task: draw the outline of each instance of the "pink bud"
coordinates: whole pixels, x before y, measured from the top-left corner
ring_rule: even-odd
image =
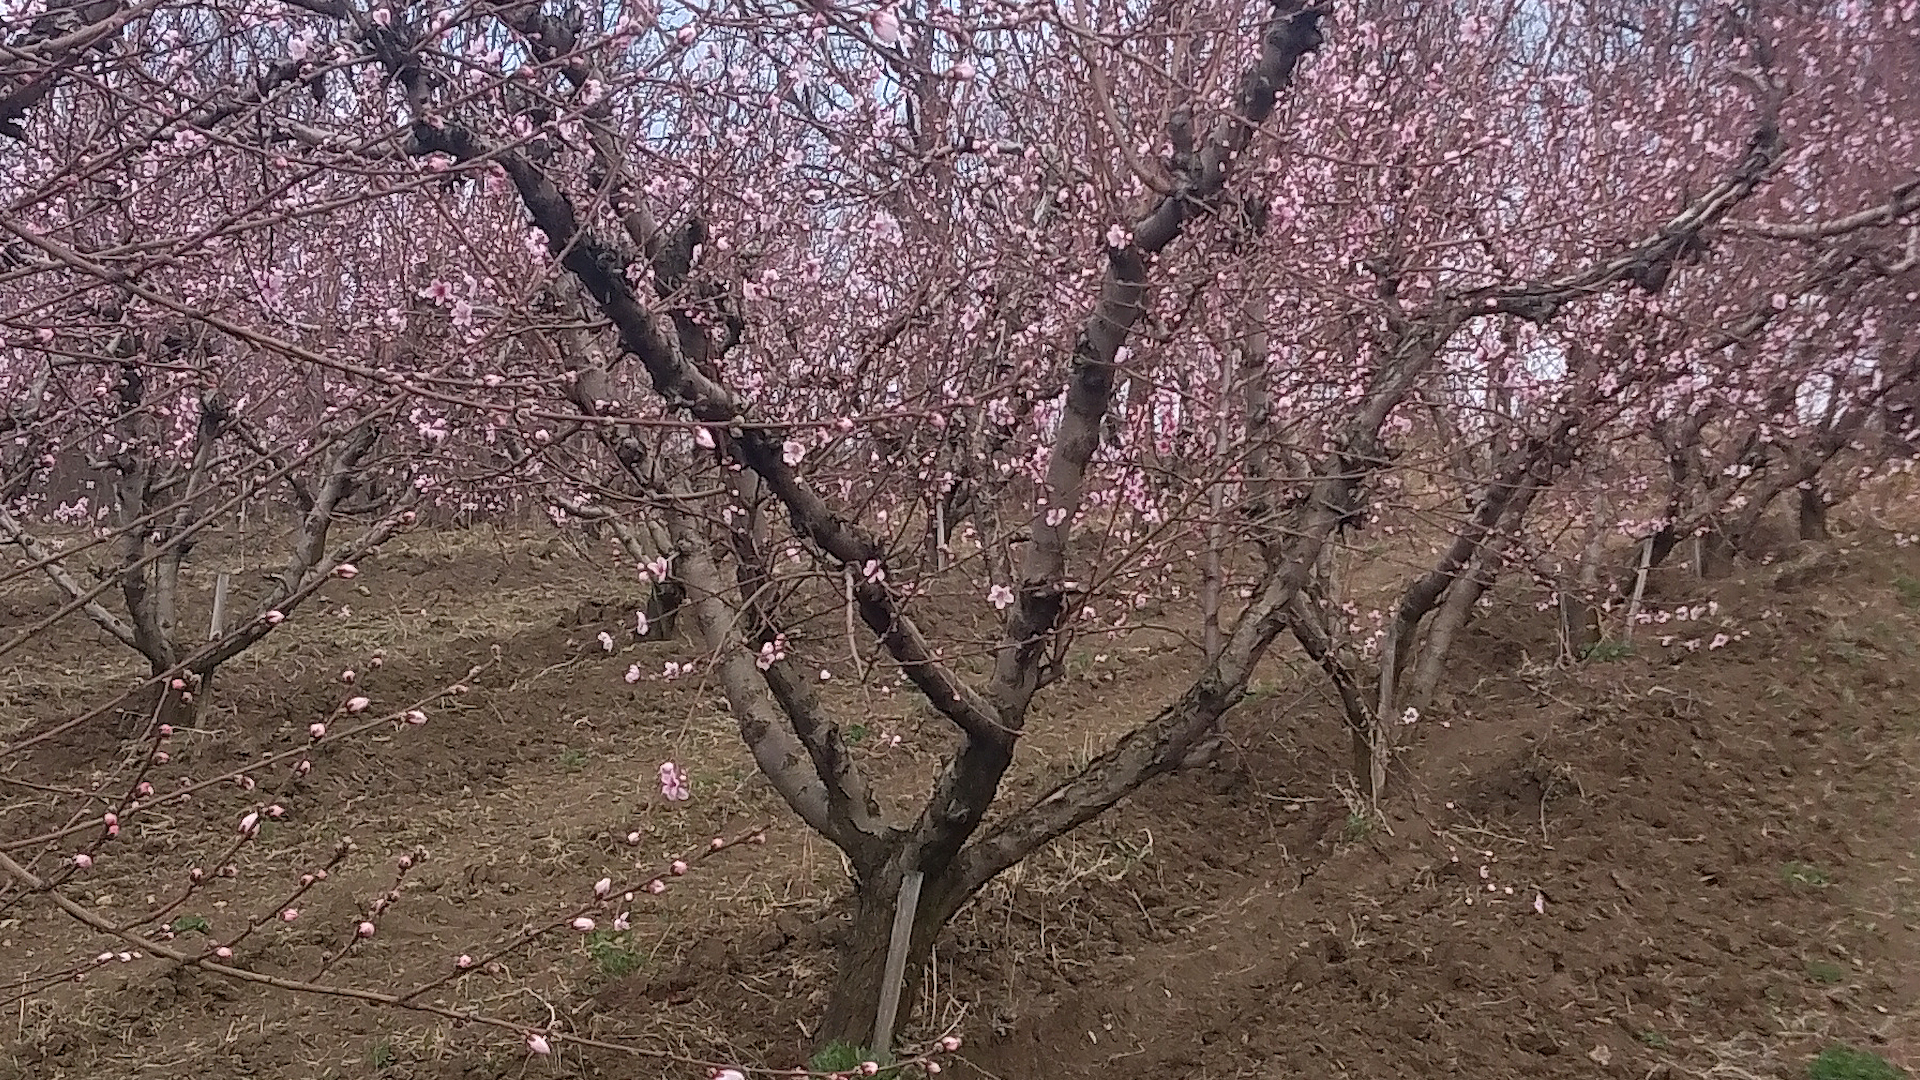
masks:
[[[929,1074],[937,1074],[943,1071],[942,1066],[937,1062],[933,1061],[929,1061],[924,1064],[925,1071]]]
[[[427,715],[421,710],[416,709],[407,711],[404,718],[407,723],[413,725],[424,725],[427,721]]]
[[[270,818],[277,819],[283,818],[287,812],[284,807],[278,804],[272,804],[266,808],[265,812]]]
[[[166,764],[170,762],[170,754],[164,751],[156,751],[153,755],[153,761],[157,764]]]
[[[280,911],[280,917],[283,922],[291,923],[297,919],[299,915],[298,909],[292,907]]]
[[[350,579],[358,575],[358,569],[351,563],[340,563],[334,569],[334,574],[339,577],[345,579]]]
[[[190,881],[197,883],[204,879],[204,871],[199,867],[191,867],[189,873]]]
[[[473,959],[468,954],[461,954],[456,959],[455,963],[457,968],[464,970],[470,968],[473,964]]]
[[[345,705],[346,711],[350,713],[359,713],[364,711],[370,706],[370,701],[367,697],[361,696],[357,696],[348,700]]]
[[[147,797],[152,795],[154,790],[150,782],[142,781],[136,786],[136,795],[143,797]]]
[[[961,1038],[956,1035],[949,1035],[944,1037],[938,1042],[941,1049],[947,1052],[955,1052],[962,1046]]]
[[[258,832],[259,814],[255,812],[248,812],[241,820],[239,824],[239,831],[242,835],[251,836]]]
[[[709,842],[709,850],[716,851],[720,850],[726,846],[726,842],[724,838],[716,837]]]
[[[533,1054],[544,1056],[550,1054],[550,1046],[546,1038],[538,1033],[529,1033],[526,1040],[528,1048]]]
[[[883,8],[872,13],[869,21],[876,39],[885,44],[892,44],[898,41],[900,29],[898,17],[889,9]]]
[[[326,724],[319,722],[311,723],[308,730],[311,738],[317,740],[324,738],[326,731]]]
[[[629,833],[626,838],[627,843],[631,845],[638,845],[641,840],[641,836],[639,832],[635,831]]]
[[[397,866],[399,870],[404,871],[408,870],[413,866],[414,862],[412,855],[402,855],[397,860]]]
[[[861,1074],[869,1076],[876,1075],[879,1070],[878,1063],[870,1060],[861,1063],[860,1068]]]
[[[594,884],[593,891],[596,897],[604,899],[610,894],[612,883],[610,878],[604,877]]]
[[[171,688],[176,691],[184,691],[187,685],[184,679],[178,678],[173,678],[170,683]]]
[[[231,959],[233,955],[231,948],[224,946],[219,946],[214,951],[215,956],[223,960]]]
[[[83,870],[92,868],[93,860],[91,856],[85,853],[78,853],[73,858],[73,864],[79,869]]]
[[[114,838],[118,836],[120,832],[120,828],[117,824],[107,825],[106,832],[107,838]]]
[[[369,921],[361,921],[356,928],[356,935],[361,938],[371,938],[375,933],[375,927],[373,923]]]
[[[342,670],[340,677],[342,682],[348,684],[352,684],[357,677],[356,672],[351,669]]]
[[[671,873],[677,876],[686,874],[690,868],[684,860],[675,860],[670,867]]]
[[[282,623],[285,619],[284,613],[278,610],[268,610],[263,617],[264,621],[271,625],[277,626]]]
[[[591,932],[595,926],[594,920],[585,916],[581,916],[572,920],[571,925],[573,929],[582,933]]]
[[[654,879],[647,884],[646,889],[649,893],[657,895],[662,893],[666,890],[666,886],[665,882],[659,879]]]
[[[384,662],[384,658],[382,654],[375,653],[369,660],[369,666],[376,669],[382,667]]]
[[[117,815],[112,812],[106,812],[103,816],[103,824],[110,828],[116,826],[118,822]]]

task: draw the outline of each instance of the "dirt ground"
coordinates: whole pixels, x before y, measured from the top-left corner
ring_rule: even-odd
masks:
[[[1382,819],[1360,814],[1338,786],[1346,745],[1318,681],[1293,653],[1276,654],[1232,722],[1233,749],[1218,767],[1170,778],[991,885],[953,924],[920,991],[917,1034],[958,1027],[968,1043],[949,1074],[990,1078],[1331,1077],[1799,1077],[1820,1049],[1838,1041],[1920,1068],[1920,646],[1920,551],[1855,534],[1808,580],[1753,566],[1726,583],[1665,582],[1633,653],[1557,669],[1547,617],[1494,616],[1460,644],[1445,698],[1408,731],[1407,778]],[[330,983],[389,991],[439,979],[454,962],[582,902],[602,875],[625,881],[712,837],[767,824],[768,844],[726,853],[633,908],[632,931],[552,937],[425,995],[432,1002],[660,1050],[664,1060],[570,1046],[537,1060],[510,1033],[357,1002],[234,984],[149,957],[111,964],[0,1009],[0,1077],[695,1077],[711,1058],[795,1065],[830,981],[843,863],[788,816],[753,771],[712,686],[658,677],[665,663],[692,658],[688,642],[634,640],[639,579],[598,569],[548,537],[479,530],[404,538],[219,677],[195,730],[179,734],[156,786],[222,773],[305,741],[307,725],[342,700],[341,669],[382,709],[430,696],[499,651],[467,695],[430,706],[432,721],[320,751],[305,781],[262,772],[254,792],[229,784],[132,823],[68,892],[98,912],[128,916],[177,894],[191,865],[215,865],[238,817],[270,795],[289,810],[174,916],[183,933],[229,938],[349,835],[359,852],[299,902],[301,917],[254,932],[239,959],[259,971],[307,979],[392,881],[396,856],[427,849],[373,937],[327,971]],[[1068,684],[1053,690],[1004,798],[1016,804],[1173,693],[1192,658],[1169,640],[1147,636],[1083,649]],[[97,703],[100,687],[138,673],[125,651],[71,619],[0,665],[0,744]],[[906,805],[949,737],[909,696],[846,679],[835,702],[881,788]],[[0,981],[13,983],[108,947],[59,911],[0,893]],[[108,723],[3,759],[10,779],[73,789],[121,749]],[[0,781],[0,840],[44,829],[36,790]],[[19,582],[0,589],[0,627],[21,626],[54,608],[51,592]],[[667,759],[687,767],[695,794],[683,804],[662,799],[655,771]],[[195,556],[195,588],[220,568],[247,571],[239,542]]]

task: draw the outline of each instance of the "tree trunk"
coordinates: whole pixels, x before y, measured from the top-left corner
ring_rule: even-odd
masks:
[[[1804,541],[1825,541],[1829,539],[1827,524],[1828,507],[1824,493],[1816,483],[1810,482],[1799,491],[1799,509],[1798,516],[1799,538]]]
[[[1695,549],[1694,565],[1697,576],[1703,580],[1713,580],[1723,578],[1732,573],[1734,552],[1732,543],[1718,528],[1709,527],[1694,538]]]
[[[853,921],[838,951],[836,977],[823,1020],[814,1040],[817,1049],[841,1042],[878,1054],[892,1048],[873,1048],[870,1043],[885,982],[884,974],[904,867],[891,859],[883,871],[856,887]],[[914,991],[929,960],[934,942],[965,896],[956,896],[956,882],[928,875],[924,882],[913,925],[899,1007],[893,1029],[897,1037],[911,1017],[918,1000]]]

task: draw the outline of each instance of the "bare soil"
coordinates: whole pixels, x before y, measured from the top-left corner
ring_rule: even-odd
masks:
[[[1654,599],[1662,613],[1717,602],[1716,613],[1642,627],[1632,654],[1557,668],[1548,617],[1492,616],[1461,642],[1445,698],[1406,731],[1405,778],[1380,818],[1342,793],[1347,741],[1312,672],[1290,651],[1275,655],[1232,722],[1233,749],[1214,767],[1172,777],[991,885],[954,923],[920,992],[916,1035],[957,1028],[968,1040],[955,1074],[993,1078],[1325,1077],[1796,1077],[1825,1045],[1841,1041],[1920,1068],[1920,608],[1920,552],[1875,539],[1839,546],[1782,582],[1772,566],[1707,586],[1676,575]],[[509,1032],[354,1001],[240,985],[148,957],[108,965],[0,1009],[0,1077],[697,1077],[697,1059],[795,1065],[830,984],[844,869],[838,855],[786,815],[739,745],[718,695],[699,679],[661,680],[662,665],[695,655],[688,641],[635,641],[641,582],[544,538],[477,531],[407,537],[220,676],[195,730],[179,735],[156,786],[223,773],[294,745],[345,693],[341,669],[383,709],[435,694],[499,651],[467,695],[432,707],[432,722],[320,751],[306,781],[265,773],[135,821],[67,891],[94,910],[126,917],[178,894],[192,865],[216,866],[240,815],[270,797],[289,809],[174,917],[224,941],[283,896],[345,836],[359,852],[299,902],[300,918],[254,932],[239,959],[256,970],[306,979],[392,881],[394,858],[418,845],[429,851],[376,933],[327,973],[330,983],[389,991],[439,979],[454,961],[581,903],[598,877],[643,880],[675,853],[766,823],[768,844],[726,853],[634,907],[631,933],[553,937],[426,995],[425,1000],[660,1051],[651,1059],[564,1044],[535,1061]],[[1193,660],[1175,637],[1084,645],[1069,684],[1055,689],[1005,798],[1014,803],[1100,748],[1178,686]],[[0,670],[0,742],[89,708],[140,670],[120,647],[69,619]],[[859,686],[847,669],[834,693],[882,790],[907,807],[950,738],[906,693]],[[0,893],[0,982],[52,971],[109,947],[42,901]],[[9,778],[73,790],[126,751],[110,719],[7,759]],[[0,840],[44,830],[37,790],[0,780]],[[53,593],[23,582],[0,589],[0,626],[22,626],[55,608]],[[669,804],[654,779],[663,759],[689,768],[695,797]],[[210,544],[194,560],[198,588],[239,549]],[[51,873],[68,849],[52,845],[34,865]]]

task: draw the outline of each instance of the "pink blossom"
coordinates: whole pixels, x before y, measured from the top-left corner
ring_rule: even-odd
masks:
[[[614,650],[615,645],[614,640],[611,634],[605,631],[601,631],[598,635],[598,639],[604,651],[610,653]]]
[[[660,784],[663,796],[670,801],[687,801],[691,796],[690,779],[673,761],[661,763],[658,771]]]
[[[869,21],[875,38],[882,43],[890,45],[898,42],[900,34],[900,25],[897,15],[889,8],[883,7],[870,14]]]
[[[356,935],[361,938],[370,938],[374,936],[376,929],[374,924],[370,921],[361,921],[356,928]]]
[[[342,671],[340,678],[342,682],[350,685],[356,680],[357,676],[356,672],[350,668]]]
[[[260,815],[256,812],[248,812],[240,821],[238,831],[245,836],[251,836],[257,834]]]
[[[641,677],[641,671],[638,664],[631,664],[624,676],[624,681],[629,684],[637,683]]]
[[[392,16],[389,10],[383,8],[374,10],[369,16],[372,22],[381,27],[386,27],[390,25]]]
[[[529,1033],[526,1038],[527,1047],[532,1054],[544,1056],[550,1054],[551,1049],[547,1039],[539,1033]]]
[[[472,967],[474,962],[471,956],[466,954],[462,954],[456,957],[455,964],[456,968],[464,970]]]
[[[696,426],[694,435],[696,444],[701,448],[710,449],[715,447],[715,440],[710,430],[705,426]]]
[[[593,890],[595,897],[604,899],[610,894],[612,885],[611,878],[604,877],[595,883]]]
[[[73,858],[73,864],[79,869],[83,870],[90,869],[93,864],[93,860],[91,856],[85,853],[78,853]]]
[[[424,725],[427,721],[427,715],[421,710],[416,709],[407,711],[404,715],[405,722],[411,725]]]
[[[806,455],[806,447],[801,443],[795,440],[786,440],[782,445],[782,461],[790,467],[798,466],[804,459]]]
[[[325,737],[327,728],[325,724],[321,722],[316,722],[309,725],[308,731],[311,739],[315,740],[319,740]]]
[[[358,572],[357,568],[353,563],[344,562],[339,564],[334,568],[333,573],[337,576],[343,579],[351,579],[357,576]]]
[[[676,876],[683,875],[689,872],[689,866],[684,860],[674,860],[670,867],[670,872]]]
[[[645,612],[636,612],[636,631],[639,636],[644,637],[648,634],[650,626],[650,622]]]
[[[295,908],[290,907],[281,911],[279,916],[283,922],[290,923],[296,920],[299,916],[299,911]]]
[[[370,701],[367,697],[361,696],[356,696],[348,700],[345,704],[345,708],[348,713],[360,713],[365,711],[369,707]]]
[[[277,626],[285,620],[285,616],[283,612],[276,609],[267,611],[263,617],[264,621],[271,625]]]
[[[223,960],[229,960],[234,956],[231,948],[224,945],[214,948],[214,955]]]
[[[956,1035],[948,1035],[939,1040],[939,1048],[947,1052],[955,1052],[959,1050],[962,1044],[960,1037]]]
[[[573,919],[570,924],[574,930],[584,933],[592,931],[595,927],[595,923],[592,918],[585,916],[581,916]]]
[[[1015,596],[1012,590],[1007,585],[995,584],[988,590],[988,599],[997,610],[1003,610],[1014,602]]]
[[[612,926],[616,932],[627,932],[630,928],[630,913],[624,911],[615,916]]]

